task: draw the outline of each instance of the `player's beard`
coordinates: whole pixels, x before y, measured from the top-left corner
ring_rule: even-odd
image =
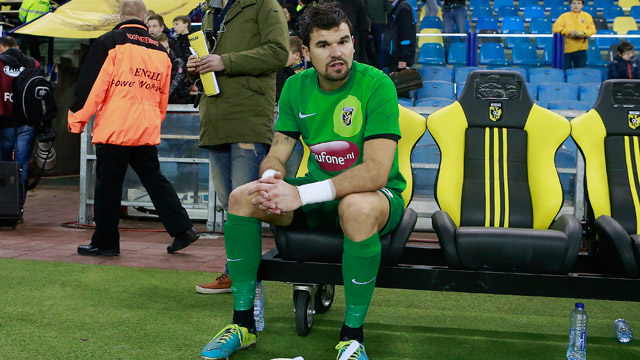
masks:
[[[345,58],[341,57],[341,58],[332,59],[329,63],[326,64],[324,77],[329,81],[333,81],[337,82],[345,80],[349,76],[350,72],[351,65]],[[344,62],[345,67],[338,72],[330,72],[330,66],[337,61]]]

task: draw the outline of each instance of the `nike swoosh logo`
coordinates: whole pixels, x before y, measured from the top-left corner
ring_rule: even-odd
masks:
[[[227,261],[230,262],[235,262],[243,260],[244,259],[238,258],[240,259],[231,259],[227,258]]]
[[[365,282],[359,282],[354,279],[352,279],[352,283],[356,284],[357,285],[364,285],[368,284],[372,282],[377,278],[375,277],[370,280]]]
[[[303,114],[300,112],[299,111],[299,116],[301,119],[304,118],[315,115],[318,113],[307,114]]]

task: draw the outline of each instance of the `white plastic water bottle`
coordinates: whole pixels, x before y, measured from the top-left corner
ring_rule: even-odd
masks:
[[[567,360],[586,360],[586,351],[587,329],[588,316],[584,309],[584,303],[575,303],[575,308],[570,315],[570,333],[567,354]]]
[[[257,284],[254,305],[254,318],[256,325],[256,329],[258,332],[263,331],[265,325],[264,314],[264,310],[266,294],[266,290],[261,282]]]
[[[614,329],[616,336],[617,340],[622,343],[627,343],[631,341],[633,337],[633,334],[631,330],[627,321],[621,318],[614,321]]]

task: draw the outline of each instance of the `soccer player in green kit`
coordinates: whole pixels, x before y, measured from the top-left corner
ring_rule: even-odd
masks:
[[[253,309],[257,272],[261,256],[260,221],[286,226],[304,227],[310,229],[331,228],[344,233],[343,270],[346,304],[345,319],[336,348],[340,359],[368,360],[363,343],[363,324],[375,287],[381,254],[379,236],[391,232],[399,223],[404,211],[404,203],[401,194],[407,185],[398,168],[397,142],[400,136],[396,90],[391,80],[379,70],[353,61],[354,47],[350,23],[345,14],[334,3],[323,3],[306,11],[302,26],[303,49],[316,67],[292,76],[285,84],[280,100],[280,113],[272,145],[260,168],[261,179],[236,188],[230,195],[228,219],[225,225],[225,243],[234,297],[233,323],[220,331],[201,353],[205,359],[224,359],[235,351],[252,345],[256,340]],[[308,173],[302,178],[283,177],[286,162],[300,135],[309,147]]]

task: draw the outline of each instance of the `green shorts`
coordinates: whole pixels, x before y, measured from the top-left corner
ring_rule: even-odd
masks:
[[[342,232],[339,222],[338,204],[340,200],[334,200],[332,201],[305,205],[294,213],[294,218],[293,223],[289,226],[302,226],[301,222],[306,220],[306,225],[312,229],[334,229],[337,231]],[[384,194],[389,202],[389,216],[387,222],[383,228],[379,233],[380,236],[385,235],[393,231],[400,222],[404,213],[405,204],[401,194],[394,190],[384,188],[378,191]],[[286,183],[296,186],[312,183],[318,181],[310,177],[305,176],[297,178],[285,178]]]

